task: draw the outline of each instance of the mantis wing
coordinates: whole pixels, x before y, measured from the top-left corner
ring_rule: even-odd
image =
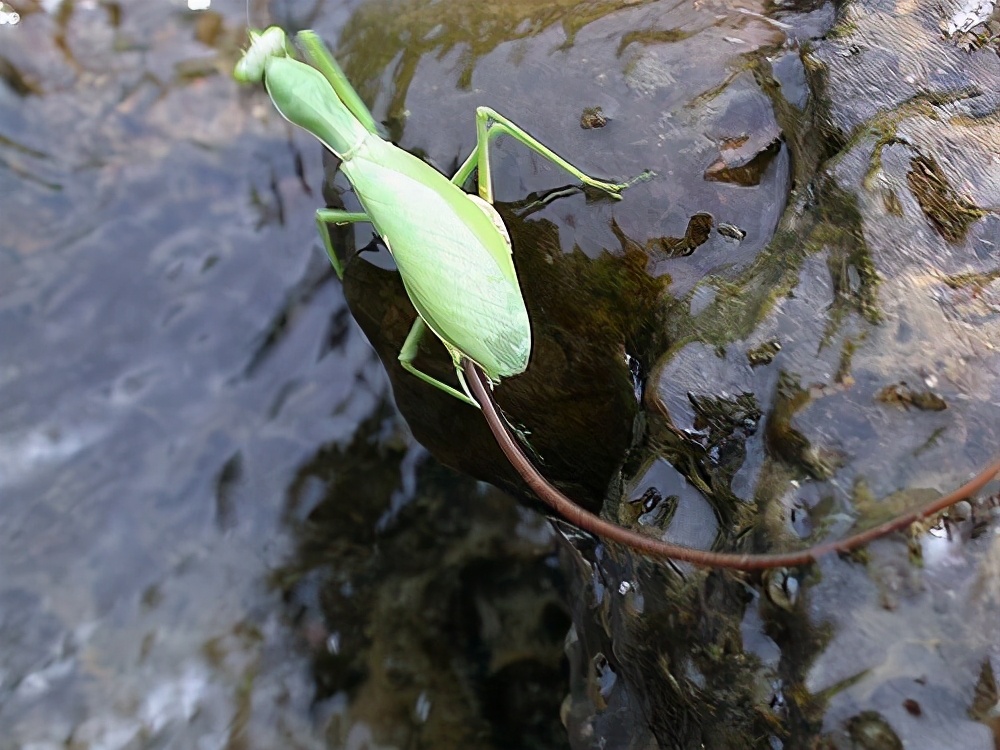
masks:
[[[493,217],[441,174],[415,157],[387,143],[370,139],[343,168],[373,224],[392,252],[409,295],[422,318],[442,340],[480,364],[491,378],[514,375],[525,371],[531,347],[530,325],[517,279],[506,233],[498,230]]]

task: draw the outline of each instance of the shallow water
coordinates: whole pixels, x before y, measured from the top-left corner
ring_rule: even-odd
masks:
[[[194,12],[178,2],[24,2],[18,23],[0,29],[0,748],[504,748],[749,746],[893,747],[902,735],[912,747],[989,747],[997,574],[991,522],[949,538],[922,537],[924,569],[909,565],[906,545],[890,541],[872,549],[874,563],[833,559],[788,581],[743,580],[650,563],[561,530],[559,545],[540,516],[430,457],[519,492],[473,411],[399,373],[394,356],[413,317],[383,251],[351,260],[344,286],[335,280],[316,238],[312,212],[327,199],[353,201],[314,141],[277,118],[263,92],[238,87],[228,76],[244,39],[246,9],[236,2]],[[509,226],[537,341],[531,371],[497,390],[555,479],[582,501],[619,521],[698,546],[749,538],[786,544],[847,529],[866,499],[913,487],[945,488],[994,453],[999,390],[989,342],[997,329],[995,214],[936,234],[919,191],[905,193],[908,146],[829,134],[871,118],[851,65],[876,43],[851,38],[894,18],[878,9],[857,13],[812,57],[800,53],[835,23],[831,5],[636,2],[357,0],[253,4],[252,21],[320,31],[396,141],[448,172],[475,144],[474,107],[490,104],[587,171],[610,178],[657,172],[616,203],[575,193],[538,206],[532,197],[568,180],[507,138],[495,148],[498,207]],[[949,410],[924,413],[872,401],[885,385],[905,377],[945,392]],[[871,177],[871,148],[881,149],[881,183],[920,230],[842,194]],[[813,129],[807,66],[819,59],[831,66],[827,129]],[[899,121],[908,144],[940,140],[935,117]],[[972,159],[963,189],[988,206],[990,172]],[[961,75],[943,61],[938,71],[898,68],[961,89]],[[984,274],[977,296],[939,281],[968,271]],[[780,339],[781,353],[760,365],[746,352]],[[371,234],[363,228],[336,237],[343,246],[365,246]],[[979,55],[963,75],[994,75],[993,62]],[[601,106],[607,125],[581,128],[585,110]],[[925,732],[909,701],[937,729]]]
[[[227,79],[244,9],[234,8],[209,46],[205,20],[174,3],[64,4],[60,14],[25,8],[18,26],[1,27],[0,50],[38,90],[22,97],[0,85],[4,246],[0,258],[2,341],[0,608],[0,745],[6,747],[223,747],[252,731],[258,747],[274,746],[284,734],[303,747],[316,745],[308,658],[269,575],[295,548],[286,515],[286,491],[300,466],[325,445],[346,445],[387,398],[383,375],[360,334],[337,314],[344,304],[337,284],[316,284],[309,305],[301,306],[279,353],[262,357],[269,330],[296,288],[315,274],[308,187],[322,179],[317,168],[301,179],[283,129]]]
[[[19,24],[0,26],[4,82],[0,87],[0,342],[0,748],[241,747],[363,747],[372,733],[399,746],[412,746],[419,734],[475,744],[563,746],[557,711],[566,685],[560,646],[568,625],[546,529],[506,498],[443,470],[414,442],[393,406],[384,371],[345,308],[343,294],[319,248],[312,219],[324,180],[320,150],[277,118],[261,93],[240,89],[228,76],[244,37],[244,7],[234,4],[198,14],[176,3],[18,5]],[[355,5],[341,3],[284,9],[288,26],[315,25],[334,39]],[[525,621],[506,635],[482,626],[514,607]],[[518,709],[524,690],[544,693]],[[457,647],[441,667],[432,654]]]

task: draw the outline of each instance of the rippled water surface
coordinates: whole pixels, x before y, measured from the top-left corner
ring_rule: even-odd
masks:
[[[414,316],[383,250],[353,258],[341,285],[322,254],[312,216],[318,206],[355,200],[317,143],[279,119],[262,91],[231,80],[248,22],[319,31],[393,139],[447,172],[475,146],[474,107],[490,104],[595,176],[623,178],[654,170],[618,203],[562,188],[569,178],[507,138],[494,150],[498,207],[510,230],[536,340],[530,371],[497,393],[552,478],[582,502],[622,523],[692,546],[794,544],[842,534],[880,498],[906,506],[953,485],[995,453],[1000,418],[998,158],[990,153],[1000,55],[943,49],[934,6],[856,2],[838,16],[831,4],[568,0],[370,0],[219,3],[197,11],[178,1],[4,0],[0,28],[0,750],[163,748],[409,748],[900,747],[993,747],[996,718],[998,559],[989,504],[974,505],[962,532],[885,543],[864,556],[758,581],[648,562],[558,528],[479,479],[520,491],[473,410],[401,373],[394,358]],[[922,409],[898,395],[901,382],[942,395],[949,409]],[[369,230],[334,232],[342,251],[367,246]],[[420,354],[429,370],[447,363],[430,345]]]

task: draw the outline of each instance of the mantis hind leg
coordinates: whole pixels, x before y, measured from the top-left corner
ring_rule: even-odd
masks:
[[[364,212],[350,212],[339,209],[319,209],[316,213],[316,220],[317,228],[327,254],[333,267],[339,278],[343,280],[343,267],[333,247],[327,227],[328,224],[339,225],[370,221],[369,217]]]
[[[460,365],[456,359],[456,367],[462,387],[467,392],[463,393],[448,385],[417,369],[413,363],[418,351],[420,341],[426,333],[428,328],[424,320],[418,316],[410,330],[398,355],[398,359],[402,367],[407,371],[427,383],[463,401],[479,408],[478,404],[468,393],[469,389],[461,370]],[[454,360],[456,355],[452,353]]]
[[[478,184],[479,195],[489,203],[493,203],[493,195],[491,173],[489,158],[489,140],[502,133],[506,133],[519,142],[568,172],[578,179],[585,185],[599,189],[617,198],[623,190],[637,180],[652,176],[645,173],[634,179],[620,184],[599,180],[586,174],[509,120],[488,107],[478,107],[477,112],[477,146],[452,178],[452,182],[458,185],[463,184],[478,167]]]

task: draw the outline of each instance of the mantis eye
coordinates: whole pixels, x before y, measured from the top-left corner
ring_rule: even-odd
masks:
[[[234,76],[238,81],[250,83],[262,82],[268,61],[275,57],[283,57],[287,55],[287,39],[284,31],[280,27],[272,26],[261,33],[250,31],[250,46],[236,65],[234,72]]]

